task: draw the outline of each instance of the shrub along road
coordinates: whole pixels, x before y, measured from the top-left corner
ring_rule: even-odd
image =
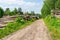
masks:
[[[38,20],[34,22],[30,25],[25,28],[23,28],[23,29],[18,31],[15,33],[4,38],[1,40],[51,40],[50,34],[49,33],[42,19],[40,20]]]

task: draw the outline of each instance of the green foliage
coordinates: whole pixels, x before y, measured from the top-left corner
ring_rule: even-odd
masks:
[[[46,5],[44,5],[41,11],[42,12],[42,16],[43,18],[47,16],[48,15],[50,15],[50,8],[46,7]]]
[[[22,19],[22,17],[18,16],[18,18],[16,18],[16,22],[23,24],[25,23],[25,20]]]
[[[32,10],[30,14],[33,16],[35,15],[35,12],[33,11]]]
[[[4,13],[4,11],[0,6],[0,18],[3,17]]]
[[[34,21],[36,20],[32,20],[34,19],[27,21],[29,20],[22,20],[22,19],[19,15],[18,18],[16,18],[15,22],[11,23],[11,22],[7,24],[7,25],[4,29],[0,29],[0,39],[12,33],[25,27],[30,24]]]
[[[44,20],[47,26],[48,26],[48,30],[50,31],[51,36],[53,39],[54,40],[60,40],[60,19],[55,17],[54,15],[48,15]]]
[[[41,11],[42,13],[42,15],[47,26],[49,31],[50,31],[51,36],[53,39],[54,40],[60,40],[60,18],[56,18],[54,14],[53,16],[51,13],[51,10],[55,10],[56,8],[60,9],[60,0],[45,0],[44,3],[44,4]]]
[[[13,11],[13,15],[16,15],[17,14],[17,10],[16,7]]]
[[[55,3],[55,7],[59,9],[60,9],[60,0],[59,0]]]
[[[6,8],[5,13],[6,14],[10,16],[12,15],[10,9],[8,8]]]
[[[14,10],[10,12],[10,16],[16,15],[17,13],[17,9],[15,8]]]
[[[25,15],[29,15],[30,14],[27,10],[27,12],[25,12]]]
[[[44,4],[41,10],[43,18],[51,14],[51,10],[55,9],[55,3],[58,1],[56,0],[45,0],[44,3]]]
[[[18,14],[22,15],[23,13],[21,8],[18,8]]]
[[[42,15],[40,14],[35,14],[37,17],[42,18]]]

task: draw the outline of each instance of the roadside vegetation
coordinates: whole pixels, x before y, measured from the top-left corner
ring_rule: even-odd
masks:
[[[44,19],[44,20],[46,24],[47,25],[49,30],[52,37],[50,37],[54,39],[52,40],[60,40],[60,19],[55,17],[56,16],[50,15],[48,16]]]
[[[20,17],[16,18],[15,22],[11,23],[12,22],[8,23],[7,24],[6,28],[5,26],[4,29],[0,29],[0,39],[16,31],[25,27],[35,21],[36,20],[32,20],[32,18],[30,21],[26,20],[21,20],[23,19],[19,16]]]
[[[19,16],[15,18],[16,17],[14,17],[15,19],[14,22],[8,22],[6,26],[1,28],[0,29],[0,39],[10,34],[12,34],[12,33],[17,31],[25,27],[35,21],[41,18],[41,15],[39,14],[35,14],[34,10],[33,12],[32,10],[31,13],[27,12],[24,13],[24,11],[23,13],[21,8],[16,9],[18,8],[16,8],[13,10],[12,11],[8,8],[6,8],[5,12],[0,6],[0,18],[4,18],[3,17],[5,18],[6,15],[7,17],[10,16],[8,17],[12,16],[17,16],[15,15]],[[1,24],[1,23],[0,22],[0,24]]]
[[[44,3],[44,4],[41,11],[42,12],[42,16],[46,25],[47,25],[47,27],[50,32],[52,40],[60,40],[60,18],[57,18],[53,13],[52,15],[51,10],[57,10],[55,9],[60,10],[60,0],[45,0]],[[52,12],[55,13],[57,12]]]

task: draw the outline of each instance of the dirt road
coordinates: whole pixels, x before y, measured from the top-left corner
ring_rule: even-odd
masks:
[[[21,30],[20,30],[13,34],[8,36],[8,37],[3,38],[2,40],[51,40],[51,38],[49,34],[45,25],[42,19],[40,20],[38,20],[33,23],[25,28]]]

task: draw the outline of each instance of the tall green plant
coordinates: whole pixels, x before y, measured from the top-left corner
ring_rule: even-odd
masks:
[[[3,17],[4,11],[0,6],[0,18]]]
[[[21,8],[18,8],[18,12],[21,16],[23,13]]]
[[[11,15],[11,12],[9,8],[6,8],[5,12],[7,15]]]
[[[56,8],[60,9],[60,0],[58,0],[55,5],[56,7]]]
[[[51,10],[55,9],[55,2],[56,4],[57,0],[45,0],[44,3],[44,4],[41,10],[42,14],[43,17],[47,17],[46,16],[51,14]]]

